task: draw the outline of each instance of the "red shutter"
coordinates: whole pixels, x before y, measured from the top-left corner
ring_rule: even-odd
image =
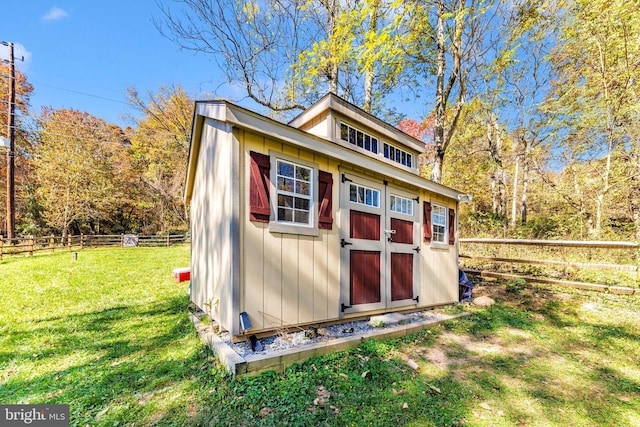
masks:
[[[332,216],[332,188],[333,180],[331,172],[319,171],[319,190],[318,213],[318,228],[331,230],[333,221]]]
[[[449,208],[448,217],[448,225],[449,245],[453,245],[455,242],[455,209]]]
[[[431,212],[432,208],[431,207],[431,203],[424,201],[423,204],[423,238],[425,242],[430,242],[432,237],[432,227]]]
[[[251,160],[250,165],[250,191],[249,189],[250,220],[258,222],[269,222],[270,218],[270,202],[269,198],[270,176],[270,160],[268,155],[263,154],[251,151],[250,156]]]

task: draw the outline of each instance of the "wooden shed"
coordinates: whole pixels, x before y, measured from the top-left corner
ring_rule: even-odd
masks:
[[[326,322],[394,311],[403,311],[449,304],[458,300],[458,249],[456,236],[458,203],[464,194],[420,177],[418,173],[418,155],[424,151],[424,144],[333,94],[328,94],[287,125],[225,101],[197,101],[189,157],[185,197],[191,208],[191,299],[199,308],[212,313],[221,326],[235,335],[242,334],[240,314],[246,312],[252,325],[251,334],[295,326],[318,325]]]

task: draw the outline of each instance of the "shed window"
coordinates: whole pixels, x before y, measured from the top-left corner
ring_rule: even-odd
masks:
[[[340,137],[342,140],[371,152],[378,155],[378,139],[366,133],[352,127],[344,123],[340,123]]]
[[[433,204],[431,213],[432,217],[432,242],[441,243],[447,243],[446,237],[447,229],[447,208],[442,206],[437,205]]]
[[[390,210],[396,212],[408,215],[413,217],[414,211],[414,200],[407,198],[395,195],[390,195]]]
[[[356,203],[378,208],[380,206],[380,191],[376,189],[373,189],[355,184],[350,184],[350,201]]]
[[[311,218],[313,179],[313,171],[311,168],[281,160],[277,160],[276,188],[277,194],[277,222],[293,223],[304,225],[311,225]]]

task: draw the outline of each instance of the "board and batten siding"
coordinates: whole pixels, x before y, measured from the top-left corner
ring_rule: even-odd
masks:
[[[194,191],[191,202],[191,300],[202,309],[209,312],[212,303],[214,316],[227,329],[237,331],[239,321],[236,314],[238,295],[238,237],[239,233],[237,221],[239,206],[239,191],[237,178],[238,172],[238,151],[237,142],[232,138],[231,125],[211,119],[206,119],[203,124],[200,140],[198,162],[195,176]]]
[[[458,269],[456,228],[453,227],[456,244],[435,245],[422,239],[422,248],[420,254],[421,258],[420,287],[420,306],[432,306],[448,304],[458,301]],[[422,190],[421,203],[424,201],[454,209],[457,218],[457,208],[455,200]]]
[[[335,208],[338,204],[336,187],[334,183],[333,200],[334,222],[331,230],[319,229],[317,236],[311,236],[270,232],[268,223],[251,221],[248,210],[249,202],[249,192],[245,190],[240,214],[241,230],[241,281],[240,310],[248,313],[253,327],[252,332],[285,328],[295,325],[315,323],[339,318],[339,242]],[[279,152],[289,157],[316,164],[320,170],[332,173],[335,183],[338,175],[337,166],[326,157],[249,131],[234,128],[234,136],[239,142],[240,150],[241,188],[247,188],[250,181],[250,151],[266,154]]]

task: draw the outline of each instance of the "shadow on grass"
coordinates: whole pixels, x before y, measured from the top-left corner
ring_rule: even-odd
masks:
[[[152,398],[158,390],[168,389],[164,393],[172,394],[171,387],[199,388],[226,375],[209,359],[207,350],[198,343],[193,326],[187,317],[188,296],[179,296],[163,300],[152,306],[135,305],[114,307],[94,312],[73,314],[65,317],[51,317],[32,324],[32,328],[10,332],[13,338],[12,350],[0,353],[0,365],[6,373],[0,392],[0,400],[4,403],[70,403],[72,425],[111,424],[122,420],[139,423],[147,417],[162,419],[172,404]],[[189,416],[182,409],[169,417],[186,420]]]

